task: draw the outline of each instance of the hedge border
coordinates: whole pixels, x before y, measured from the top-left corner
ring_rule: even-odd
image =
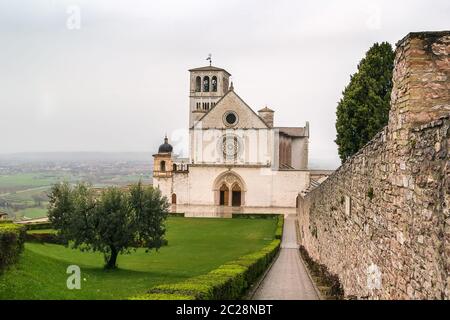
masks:
[[[26,233],[25,241],[28,242],[47,243],[65,245],[65,243],[62,238],[55,233],[30,233]]]
[[[168,216],[171,217],[183,217],[183,218],[185,217],[185,213],[181,212],[170,212]]]
[[[37,230],[48,229],[52,229],[53,227],[52,223],[50,222],[39,222],[41,223],[37,223],[23,224],[25,225],[27,230]]]
[[[18,261],[19,257],[22,252],[24,248],[25,237],[26,235],[26,230],[23,226],[11,223],[4,223],[0,225],[0,274],[4,271],[10,266]]]
[[[242,213],[232,213],[232,218],[235,219],[277,219],[283,214],[262,214],[256,213],[257,214],[248,213],[250,214]]]
[[[282,239],[284,224],[284,215],[279,215],[278,217],[277,226],[275,234],[275,238],[280,240]]]
[[[235,260],[222,265],[206,274],[195,277],[173,284],[164,284],[153,287],[145,294],[135,296],[130,298],[132,300],[234,300],[243,297],[251,286],[265,271],[279,251],[281,242],[280,238],[282,233],[284,220],[282,215],[278,215],[277,227],[275,237],[273,241],[258,251],[241,257]]]

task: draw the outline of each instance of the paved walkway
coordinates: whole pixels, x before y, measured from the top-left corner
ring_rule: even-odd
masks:
[[[300,257],[296,236],[295,221],[295,216],[289,215],[285,220],[282,242],[279,256],[253,296],[253,300],[314,300],[318,299],[317,294]]]
[[[296,214],[296,208],[272,207],[234,207],[226,206],[204,205],[185,205],[177,204],[170,207],[171,212],[184,213],[186,217],[212,217],[231,218],[233,214],[238,213],[243,214],[247,213],[256,214]]]

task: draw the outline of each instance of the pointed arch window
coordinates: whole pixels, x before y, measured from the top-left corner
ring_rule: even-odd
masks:
[[[207,76],[206,75],[203,79],[203,91],[205,92],[209,92],[210,90],[210,78]]]

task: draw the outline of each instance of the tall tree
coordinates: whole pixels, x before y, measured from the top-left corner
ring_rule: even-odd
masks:
[[[359,64],[357,72],[350,77],[350,82],[343,91],[343,96],[338,105],[336,113],[337,119],[336,123],[337,137],[335,141],[338,146],[338,152],[342,161],[344,161],[355,153],[370,140],[378,132],[387,124],[388,120],[390,105],[390,99],[392,87],[392,77],[395,55],[391,45],[386,42],[380,43],[375,43],[369,50]]]
[[[152,249],[158,249],[166,243],[165,237],[165,221],[167,217],[169,205],[166,198],[161,196],[160,190],[149,187],[144,187],[140,182],[132,187],[127,192],[115,187],[105,189],[100,195],[96,195],[90,186],[82,183],[72,187],[67,183],[62,183],[54,185],[49,196],[49,219],[64,241],[73,248],[78,248],[83,251],[98,251],[103,253],[105,258],[105,268],[110,269],[116,268],[118,255],[129,253],[137,247],[145,247],[148,251]]]

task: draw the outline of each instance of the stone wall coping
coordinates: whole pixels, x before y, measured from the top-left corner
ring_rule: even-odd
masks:
[[[400,46],[408,40],[414,38],[419,38],[421,39],[433,37],[438,38],[445,36],[450,36],[450,31],[448,30],[443,30],[441,31],[432,31],[412,32],[408,33],[405,37],[398,41],[396,44],[397,47]]]
[[[299,194],[302,198],[306,198],[309,194],[327,183],[327,181],[331,181],[330,177],[331,178],[337,176],[344,166],[350,165],[351,162],[365,151],[366,148],[375,143],[381,139],[383,135],[387,134],[388,126],[385,126],[381,131],[376,134],[373,138],[356,153],[349,158],[343,163],[324,181],[318,186],[305,192]],[[450,120],[450,115],[446,115],[448,116],[443,116],[438,119],[411,129],[414,132],[419,132],[425,129],[441,126],[446,120]],[[312,170],[309,171],[312,172]]]

